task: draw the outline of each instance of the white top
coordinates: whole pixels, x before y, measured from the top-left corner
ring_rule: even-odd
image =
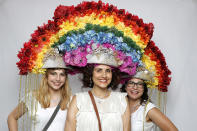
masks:
[[[40,103],[39,103],[31,94],[29,98],[26,98],[30,100],[26,100],[26,106],[28,109],[28,116],[30,117],[32,114],[31,130],[34,131],[41,131],[45,126],[51,117],[53,113],[56,108],[57,107],[46,108],[42,108]],[[61,108],[60,108],[56,116],[53,121],[49,127],[47,131],[64,131],[65,122],[66,120],[67,110],[61,110]],[[34,103],[36,104],[33,104]]]
[[[145,115],[144,115],[145,105],[141,105],[133,114],[132,112],[131,119],[131,123],[132,131],[143,131],[143,120],[144,122],[144,131],[154,131],[155,126],[153,122],[146,122],[146,117],[146,116],[149,111],[153,108],[156,107],[155,105],[149,102],[146,108]],[[143,117],[144,117],[145,117],[144,119]]]
[[[110,96],[104,99],[100,99],[100,98],[94,96],[101,121],[102,131],[123,131],[123,126],[122,117],[121,117],[124,113],[126,109],[127,105],[125,97],[126,95],[125,93],[115,92],[111,92]],[[78,111],[76,119],[77,119],[76,127],[76,131],[99,131],[98,122],[94,108],[92,104],[91,99],[88,93],[86,92],[82,93],[78,93],[76,94],[77,102],[77,107],[79,111]]]

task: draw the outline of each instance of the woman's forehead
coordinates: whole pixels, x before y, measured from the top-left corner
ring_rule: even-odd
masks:
[[[51,68],[53,69],[48,69],[49,72],[65,72],[65,69],[59,68]]]
[[[107,69],[111,69],[111,67],[107,65],[95,64],[94,68],[97,69],[95,68]]]
[[[140,82],[143,82],[143,80],[138,78],[132,78],[128,81]]]

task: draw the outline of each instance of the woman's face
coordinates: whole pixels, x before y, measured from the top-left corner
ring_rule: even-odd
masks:
[[[93,75],[92,79],[94,84],[94,87],[105,88],[111,83],[112,77],[112,70],[110,66],[104,65],[98,65],[94,67],[93,71]]]
[[[144,90],[144,85],[143,87],[144,83],[143,80],[135,78],[131,78],[128,82],[126,86],[126,90],[128,95],[130,99],[136,100],[140,99],[143,94]]]
[[[48,74],[47,81],[50,88],[54,90],[58,90],[65,84],[66,78],[66,73],[64,69],[48,69]]]

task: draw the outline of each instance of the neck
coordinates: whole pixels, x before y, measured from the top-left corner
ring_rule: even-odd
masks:
[[[96,87],[94,86],[92,90],[92,92],[96,97],[103,98],[105,98],[110,95],[108,94],[110,93],[108,89],[106,88],[102,88]]]
[[[135,112],[139,107],[140,105],[140,99],[135,100],[129,99],[129,105],[131,113]]]
[[[49,93],[50,93],[51,100],[60,100],[61,98],[61,94],[60,90],[56,90],[58,91],[51,89],[49,89]]]
[[[140,99],[134,100],[133,100],[129,98],[129,105],[132,107],[140,104]]]

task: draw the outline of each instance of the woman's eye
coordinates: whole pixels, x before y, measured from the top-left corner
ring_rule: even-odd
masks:
[[[49,73],[52,75],[53,75],[57,74],[54,72]]]
[[[62,76],[65,76],[65,74],[63,73],[59,74]]]
[[[103,70],[101,69],[97,69],[96,72],[101,72]]]
[[[106,72],[110,73],[111,71],[111,69],[107,69]]]
[[[134,82],[128,82],[129,85],[134,85]]]

